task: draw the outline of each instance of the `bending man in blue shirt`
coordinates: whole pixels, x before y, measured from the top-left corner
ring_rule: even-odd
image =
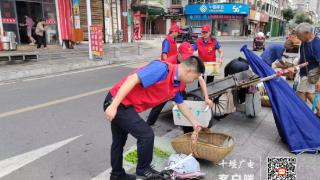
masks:
[[[287,40],[284,44],[274,44],[270,46],[261,54],[261,58],[270,66],[272,66],[272,63],[276,61],[277,59],[285,68],[286,66],[286,65],[284,61],[282,59],[283,56],[285,56],[284,53],[286,49],[293,49],[294,47],[293,43],[291,40]]]

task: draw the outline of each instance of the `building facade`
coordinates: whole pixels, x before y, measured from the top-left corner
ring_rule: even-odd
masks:
[[[184,12],[185,14],[186,24],[194,27],[199,30],[202,25],[208,24],[210,25],[213,33],[217,36],[240,36],[246,34],[247,24],[247,17],[249,16],[250,10],[249,6],[243,1],[205,1],[205,3],[200,3],[197,1],[190,0],[185,7]],[[238,2],[240,3],[233,3]]]
[[[56,44],[61,43],[65,40],[73,40],[77,34],[83,34],[83,40],[88,40],[87,11],[87,0],[0,0],[0,36],[5,35],[5,32],[11,31],[16,34],[16,41],[21,44],[25,44],[29,43],[28,40],[26,27],[21,24],[25,24],[25,20],[24,16],[26,15],[32,18],[35,24],[41,19],[45,19],[47,28],[46,35],[48,44]],[[90,0],[91,5],[92,25],[99,25],[103,26],[103,31],[105,43],[128,42],[132,40],[132,31],[131,0]],[[34,35],[34,27],[33,29],[33,37]]]
[[[35,24],[41,19],[45,19],[47,24],[47,43],[52,44],[59,42],[59,33],[57,15],[59,4],[65,3],[61,0],[59,1],[57,0],[0,0],[0,36],[4,34],[9,31],[16,33],[16,41],[19,43],[29,43],[28,40],[27,31],[26,27],[21,24],[26,24],[25,17],[26,15],[32,18]]]

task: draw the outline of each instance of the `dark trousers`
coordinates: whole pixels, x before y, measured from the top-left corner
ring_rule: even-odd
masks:
[[[207,76],[206,83],[206,84],[210,83],[214,81],[214,76]],[[200,83],[198,81],[198,87],[200,87]],[[203,79],[205,79],[204,75],[203,77],[202,75]]]
[[[44,33],[44,36],[41,36],[37,35],[37,48],[39,48],[43,45],[45,48],[47,46],[46,41],[46,37]]]
[[[148,117],[147,122],[148,125],[152,125],[155,124],[155,123],[157,120],[163,108],[166,104],[168,102],[164,102],[153,108],[152,109]]]
[[[132,106],[125,106],[121,104],[117,109],[117,113],[115,117],[111,123],[112,139],[111,154],[111,158],[112,174],[117,175],[123,175],[125,172],[122,165],[123,157],[123,150],[129,133],[137,139],[138,164],[135,171],[143,173],[145,169],[149,168],[152,160],[154,140],[154,133],[152,129],[147,124],[138,114]],[[112,97],[109,92],[105,100],[104,106],[104,110],[107,108],[111,101]]]

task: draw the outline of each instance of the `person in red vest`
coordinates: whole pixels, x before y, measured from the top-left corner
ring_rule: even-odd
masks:
[[[123,168],[122,164],[123,158],[123,149],[126,143],[128,133],[137,139],[138,163],[136,169],[137,176],[148,177],[159,173],[150,166],[152,159],[154,140],[154,133],[152,128],[137,114],[171,99],[176,103],[181,112],[191,123],[195,131],[200,131],[201,127],[200,123],[192,114],[188,108],[183,102],[183,98],[180,92],[185,90],[185,84],[191,83],[204,73],[205,69],[203,62],[198,57],[192,56],[187,59],[178,65],[169,64],[169,63],[157,60],[151,62],[147,65],[135,71],[113,86],[107,95],[104,102],[105,118],[111,122],[112,141],[111,152],[111,164],[112,168],[110,180],[135,179],[134,175],[127,174]],[[196,136],[192,136],[194,142],[197,138]]]
[[[222,63],[223,57],[224,56],[218,41],[213,37],[211,36],[211,32],[210,25],[205,25],[201,27],[202,37],[197,39],[196,42],[193,47],[195,49],[193,50],[198,50],[198,57],[205,63],[210,62],[218,62]],[[214,76],[207,76],[207,81],[205,82],[209,83],[214,81]],[[220,56],[218,61],[217,61],[216,56],[216,51],[218,51]]]
[[[162,45],[162,49],[161,60],[166,60],[168,57],[173,56],[177,54],[177,44],[175,40],[175,39],[178,35],[178,34],[183,32],[178,25],[174,25],[170,28],[169,33],[169,35],[163,40]]]
[[[171,64],[179,64],[193,55],[194,51],[192,46],[191,44],[187,42],[184,42],[179,46],[177,55],[168,57],[165,61]],[[167,102],[167,101],[153,108],[150,113],[147,120],[147,124],[151,126],[152,125],[154,125],[158,118],[163,108]],[[204,95],[206,104],[211,108],[212,106],[213,108],[213,103],[210,99],[208,95],[206,84],[202,76],[199,76],[199,83]],[[188,133],[189,132],[193,130],[188,127],[183,127],[184,133]]]

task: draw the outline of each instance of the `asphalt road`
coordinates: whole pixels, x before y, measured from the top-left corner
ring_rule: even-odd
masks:
[[[48,180],[52,179],[67,180],[90,180],[110,168],[110,156],[111,136],[110,125],[104,118],[102,105],[107,89],[127,74],[143,64],[115,67],[70,74],[66,73],[55,77],[41,77],[34,79],[25,79],[12,84],[0,85],[0,179],[7,180]],[[225,56],[225,64],[228,61],[241,55],[239,48],[246,43],[223,42],[222,45]],[[168,132],[175,128],[172,123],[171,116],[163,116],[154,128],[156,136],[162,136]],[[135,141],[131,136],[127,143],[127,148],[133,145]],[[251,42],[247,43],[251,46]]]

